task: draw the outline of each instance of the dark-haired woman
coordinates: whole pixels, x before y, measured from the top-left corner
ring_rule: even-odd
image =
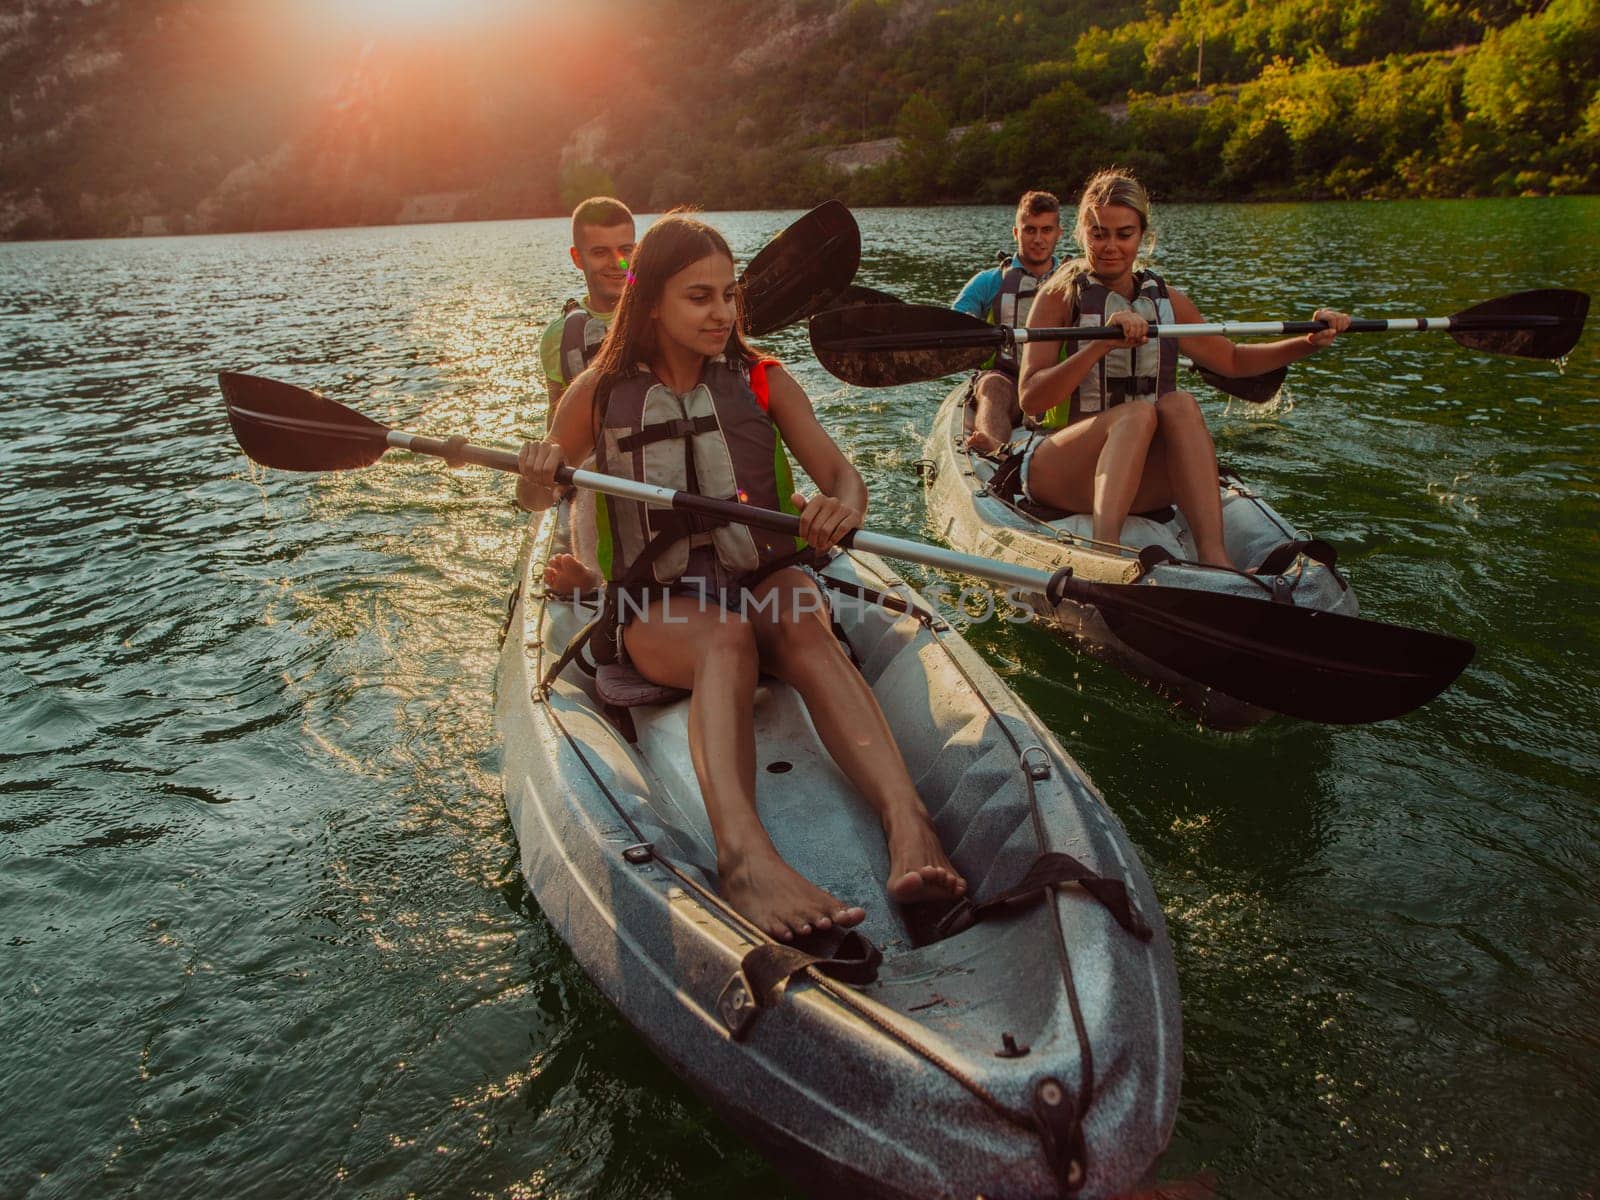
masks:
[[[762,670],[797,689],[826,748],[882,820],[891,863],[887,894],[900,902],[959,897],[966,885],[948,861],[872,692],[831,632],[817,584],[802,568],[782,565],[795,552],[795,541],[741,525],[697,528],[661,510],[604,496],[599,506],[601,567],[640,603],[622,605],[621,648],[637,672],[655,683],[691,689],[689,731],[692,760],[716,842],[721,893],[735,908],[779,940],[861,922],[865,909],[822,890],[785,864],[759,820],[755,805],[754,692]],[[554,503],[554,473],[562,462],[583,462],[593,450],[600,471],[773,508],[799,509],[801,538],[821,552],[862,523],[868,496],[862,478],[821,427],[803,390],[780,366],[753,353],[738,330],[739,295],[732,254],[718,231],[685,214],[670,214],[654,224],[640,241],[612,329],[593,364],[562,397],[548,440],[522,447],[518,502],[535,511]],[[782,449],[787,446],[820,489],[809,499],[793,491]]]

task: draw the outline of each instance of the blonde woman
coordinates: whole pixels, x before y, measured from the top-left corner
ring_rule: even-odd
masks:
[[[1301,359],[1328,345],[1350,323],[1347,314],[1319,308],[1313,316],[1330,324],[1324,331],[1265,344],[1239,345],[1220,335],[1167,339],[1148,339],[1148,325],[1203,323],[1204,318],[1188,297],[1141,264],[1140,257],[1152,243],[1149,198],[1143,185],[1116,167],[1096,173],[1085,186],[1073,231],[1084,256],[1062,267],[1040,289],[1027,319],[1030,327],[1116,325],[1123,331],[1123,339],[1025,344],[1019,390],[1021,408],[1044,428],[1029,441],[1021,466],[1021,491],[1031,502],[1093,515],[1093,538],[1117,544],[1128,513],[1177,504],[1192,532],[1201,562],[1232,567],[1224,549],[1215,447],[1193,394],[1177,388],[1176,369],[1179,351],[1200,365],[1230,378],[1261,374]]]

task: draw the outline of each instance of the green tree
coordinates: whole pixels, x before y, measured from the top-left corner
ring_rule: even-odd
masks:
[[[895,128],[899,141],[898,167],[901,199],[915,204],[934,198],[949,151],[949,124],[943,113],[933,101],[919,91],[908,98],[896,118]]]
[[[1594,90],[1600,71],[1600,7],[1592,0],[1553,0],[1547,8],[1490,34],[1470,60],[1463,83],[1463,97],[1471,114],[1502,131],[1541,135],[1572,128]]]
[[[1037,100],[1006,122],[996,145],[996,180],[1005,194],[1014,195],[1027,188],[1042,187],[1059,195],[1075,194],[1088,176],[1114,156],[1118,145],[1110,120],[1080,88],[1068,82]]]
[[[1258,113],[1237,124],[1222,149],[1223,182],[1232,189],[1246,193],[1282,193],[1289,181],[1294,149],[1292,139],[1282,122],[1273,116]]]
[[[562,207],[569,210],[588,197],[598,195],[615,195],[616,186],[610,172],[598,164],[574,161],[562,167],[559,178],[558,191]]]

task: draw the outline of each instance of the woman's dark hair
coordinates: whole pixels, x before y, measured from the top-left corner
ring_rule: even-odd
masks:
[[[606,394],[610,382],[652,358],[657,348],[657,323],[651,311],[660,302],[668,280],[683,269],[711,255],[723,255],[733,262],[733,255],[723,235],[685,209],[674,209],[652,224],[637,244],[630,267],[630,272],[610,328],[591,367],[597,374],[598,395]],[[742,335],[744,297],[742,287],[737,292],[738,312],[723,353],[751,364],[758,358]]]

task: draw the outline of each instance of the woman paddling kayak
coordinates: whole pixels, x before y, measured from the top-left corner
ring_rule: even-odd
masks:
[[[885,831],[890,859],[888,895],[901,902],[957,898],[966,888],[941,846],[875,697],[830,630],[825,601],[790,541],[741,525],[720,525],[606,497],[598,511],[601,569],[615,586],[616,646],[645,680],[691,690],[689,736],[693,765],[715,837],[721,893],[735,908],[778,940],[860,923],[866,911],[813,885],[782,860],[756,814],[752,708],[758,675],[767,672],[796,688],[832,757],[875,811]],[[799,508],[801,538],[820,553],[861,524],[869,497],[859,474],[818,423],[806,394],[779,365],[754,353],[738,330],[739,296],[731,250],[717,230],[685,214],[668,214],[641,238],[612,328],[594,363],[564,393],[547,441],[526,443],[520,453],[519,505],[538,512],[556,502],[554,472],[564,462],[583,462],[593,451],[601,472],[769,507]],[[788,446],[820,489],[810,500],[793,490],[783,447]]]
[[[1188,297],[1137,262],[1149,242],[1150,204],[1145,188],[1129,174],[1114,168],[1099,172],[1085,184],[1074,233],[1086,256],[1061,268],[1040,289],[1028,316],[1030,328],[1117,324],[1126,335],[1121,341],[1031,342],[1025,346],[1019,389],[1021,408],[1044,427],[1021,452],[1020,491],[1031,502],[1093,515],[1093,539],[1115,545],[1129,513],[1176,504],[1191,527],[1200,561],[1214,566],[1232,566],[1224,547],[1215,448],[1194,395],[1177,388],[1176,370],[1179,351],[1201,366],[1231,378],[1261,374],[1298,360],[1330,344],[1351,318],[1340,312],[1318,308],[1313,318],[1329,322],[1328,330],[1266,344],[1240,345],[1217,335],[1149,341],[1148,325],[1205,321]]]

